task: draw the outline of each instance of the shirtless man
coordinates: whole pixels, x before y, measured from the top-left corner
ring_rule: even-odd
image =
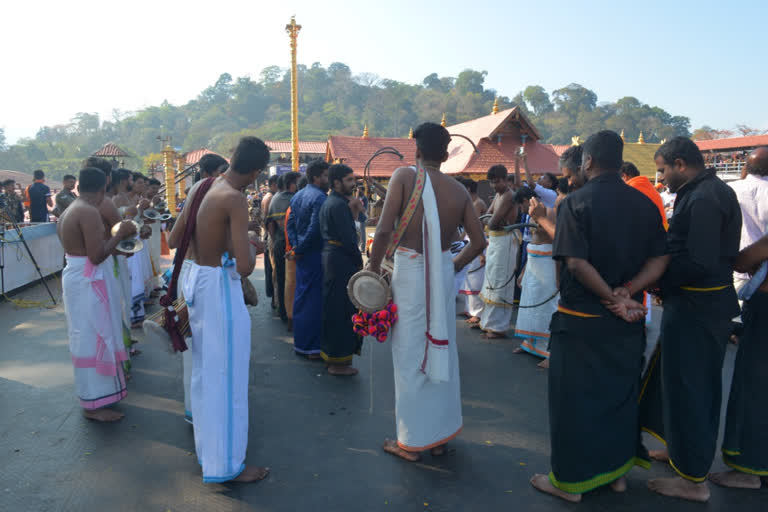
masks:
[[[483,338],[492,339],[505,337],[511,321],[514,296],[514,273],[516,268],[519,239],[516,233],[503,231],[504,227],[515,223],[518,216],[519,206],[515,201],[515,193],[508,187],[507,170],[503,165],[494,165],[487,172],[487,178],[496,194],[487,213],[492,215],[487,221],[489,232],[489,244],[486,253],[486,263],[483,289],[479,297],[485,302],[480,323],[473,326],[484,330]]]
[[[392,287],[394,301],[399,307],[399,319],[390,332],[395,376],[397,441],[386,439],[383,446],[385,451],[409,461],[417,461],[424,446],[432,446],[433,456],[445,453],[445,444],[456,436],[462,425],[458,363],[455,330],[455,302],[450,290],[456,272],[480,254],[485,244],[482,228],[467,191],[463,185],[440,171],[440,165],[448,158],[447,147],[451,137],[445,128],[433,123],[424,123],[414,131],[417,146],[416,161],[426,171],[427,179],[421,199],[395,253]],[[417,175],[412,168],[398,168],[392,176],[372,247],[369,269],[379,274],[397,219],[402,217],[409,203]],[[441,355],[449,360],[443,360],[450,370],[445,379],[435,378],[428,363],[421,372],[425,354],[425,342],[433,337],[446,340]],[[458,255],[451,259],[450,250],[451,240],[460,225],[464,226],[470,240]],[[428,280],[430,293],[426,293],[424,233],[422,228],[425,218],[428,228],[429,260],[431,269],[439,273],[440,279]],[[447,316],[442,327],[448,332],[438,333],[439,327],[427,320],[427,309]],[[435,357],[429,348],[428,357]]]
[[[481,291],[484,279],[484,268],[486,263],[485,254],[481,253],[468,266],[459,290],[460,297],[459,304],[462,308],[457,312],[465,312],[468,317],[466,323],[473,325],[479,324],[480,320],[480,316],[484,304],[479,295]],[[467,188],[478,218],[486,214],[489,206],[477,195],[477,182],[468,178],[463,180],[463,184]]]
[[[272,251],[271,244],[266,228],[267,218],[272,198],[278,193],[278,178],[277,174],[269,177],[268,182],[268,191],[262,199],[260,207],[261,216],[263,223],[264,241],[267,242],[269,249],[264,258],[265,286],[265,293],[267,297],[271,298],[271,303],[273,310],[278,308],[277,296],[274,289],[275,281],[273,274],[274,271],[271,259],[269,255]]]
[[[244,302],[240,279],[246,279],[252,273],[255,263],[247,233],[248,221],[248,205],[244,192],[269,162],[269,148],[256,137],[243,137],[234,152],[229,169],[211,184],[197,211],[195,229],[190,241],[196,260],[190,263],[189,275],[182,289],[188,305],[193,341],[191,349],[193,360],[191,384],[191,402],[197,453],[202,465],[204,482],[254,482],[266,477],[270,469],[244,465],[247,444],[249,359],[251,340],[251,321]],[[202,182],[191,190],[187,203],[191,208],[197,195],[208,182]],[[195,214],[191,209],[188,216]]]
[[[80,333],[69,341],[75,365],[75,384],[85,418],[98,421],[111,422],[124,418],[124,413],[102,407],[121,401],[125,396],[125,380],[119,354],[124,353],[122,339],[111,325],[114,320],[109,303],[113,298],[109,293],[106,299],[96,293],[90,281],[95,280],[104,282],[110,269],[107,264],[118,243],[136,234],[134,224],[127,222],[121,223],[114,237],[105,229],[99,208],[104,199],[106,180],[104,173],[97,168],[85,167],[79,174],[79,197],[64,211],[57,224],[57,233],[67,256],[67,263],[62,276],[63,297],[67,318],[69,333]],[[100,373],[91,365],[77,363],[96,357],[101,350],[104,366],[113,368],[114,375],[105,375],[103,369]],[[90,317],[99,312],[101,321],[110,323],[109,327],[97,331]],[[99,345],[100,338],[107,347],[102,351]],[[90,272],[88,263],[97,268],[97,272]],[[93,311],[94,304],[101,310]]]

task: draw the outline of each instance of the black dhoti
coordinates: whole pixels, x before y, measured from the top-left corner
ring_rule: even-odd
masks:
[[[349,279],[358,271],[358,263],[339,247],[327,243],[322,253],[323,273],[323,309],[322,332],[322,347],[321,356],[327,362],[333,364],[350,364],[354,354],[361,354],[362,338],[353,332],[352,316],[358,311],[348,297],[347,286]]]

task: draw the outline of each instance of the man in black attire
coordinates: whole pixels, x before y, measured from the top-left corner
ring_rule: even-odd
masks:
[[[288,320],[285,303],[285,268],[286,264],[285,257],[286,248],[285,229],[285,216],[291,199],[297,190],[297,184],[300,174],[296,172],[289,172],[280,176],[279,181],[278,193],[271,199],[269,210],[266,214],[266,226],[271,242],[272,259],[274,263],[273,271],[274,293],[277,298],[278,314],[282,321],[287,322]]]
[[[669,265],[660,283],[664,306],[659,347],[661,356],[656,355],[646,375],[641,407],[643,427],[666,441],[670,465],[679,474],[675,477],[648,481],[649,488],[661,494],[697,501],[707,501],[710,495],[706,480],[714,457],[720,418],[722,386],[722,370],[726,348],[731,329],[731,319],[739,314],[737,296],[733,286],[733,266],[739,251],[742,216],[735,192],[718,178],[713,169],[706,170],[702,155],[692,140],[677,136],[660,147],[655,156],[656,165],[670,191],[677,194],[668,234]]]
[[[665,254],[665,232],[658,212],[645,195],[624,183],[618,173],[622,163],[623,143],[619,135],[611,131],[601,131],[591,136],[583,146],[582,169],[589,177],[587,184],[566,197],[559,205],[552,257],[560,263],[560,302],[551,322],[549,386],[549,405],[552,471],[549,475],[537,474],[531,480],[532,485],[542,491],[573,502],[579,502],[583,493],[607,484],[618,493],[626,489],[625,475],[635,464],[647,467],[651,464],[641,443],[638,419],[638,402],[645,338],[642,291],[662,275],[667,261]]]
[[[320,209],[319,217],[320,227],[324,243],[322,254],[323,272],[323,325],[321,357],[328,363],[328,371],[331,375],[344,376],[356,375],[359,371],[351,366],[353,355],[360,354],[362,339],[353,331],[352,318],[356,311],[347,294],[347,284],[352,275],[362,268],[362,258],[357,241],[357,233],[349,202],[355,186],[353,170],[344,164],[334,164],[329,169],[329,183],[331,190],[329,196]]]
[[[30,222],[48,222],[48,207],[53,207],[53,202],[50,188],[43,183],[45,178],[43,170],[35,170],[33,174],[34,183],[27,188],[27,192],[29,200]]]

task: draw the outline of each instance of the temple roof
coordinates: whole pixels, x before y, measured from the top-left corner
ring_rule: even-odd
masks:
[[[325,155],[327,148],[327,142],[305,141],[299,141],[299,147],[298,149],[300,154],[320,154]],[[290,154],[292,151],[292,145],[291,141],[265,141],[265,144],[269,147],[271,152],[276,153],[285,153]]]
[[[185,166],[190,166],[198,163],[203,156],[207,154],[214,154],[218,155],[218,153],[212,151],[206,148],[201,148],[196,150],[191,151],[185,154]],[[226,157],[225,160],[230,161]]]
[[[118,146],[112,142],[108,142],[100,149],[92,154],[92,156],[105,157],[111,157],[115,158],[120,157],[128,157],[132,156],[123,150]]]
[[[370,176],[389,178],[397,167],[415,165],[416,141],[412,139],[402,138],[335,136],[330,136],[327,145],[326,160],[332,163],[337,159],[341,158],[343,163],[353,169],[355,173],[362,176],[366,164],[376,151],[385,147],[393,147],[403,154],[403,161],[393,154],[385,154],[378,157],[371,163]]]
[[[768,134],[761,135],[708,140],[700,140],[694,141],[701,151],[715,151],[738,150],[744,150],[760,146],[768,146]]]

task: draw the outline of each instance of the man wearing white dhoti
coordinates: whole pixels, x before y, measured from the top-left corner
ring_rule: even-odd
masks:
[[[394,272],[392,278],[393,300],[398,306],[399,319],[393,326],[390,337],[395,377],[397,441],[385,440],[383,450],[410,461],[418,460],[420,451],[431,450],[434,455],[444,454],[445,444],[460,432],[462,423],[458,353],[456,348],[455,301],[452,291],[455,271],[464,267],[481,252],[484,245],[482,227],[466,190],[459,182],[442,174],[439,167],[446,159],[450,136],[445,128],[433,123],[424,123],[413,132],[417,143],[416,159],[420,168],[398,168],[392,177],[372,248],[369,266],[371,271],[380,272],[383,258],[394,253]],[[450,252],[451,241],[460,223],[469,235],[469,243],[454,259]],[[395,230],[395,219],[400,222]]]
[[[123,399],[127,393],[122,364],[128,357],[122,341],[122,309],[112,253],[120,240],[134,235],[136,230],[131,223],[122,223],[116,234],[105,241],[105,229],[99,209],[104,197],[106,178],[103,172],[96,168],[85,168],[79,173],[79,196],[62,215],[57,226],[58,235],[65,250],[67,263],[62,275],[63,300],[66,314],[71,355],[75,371],[75,385],[80,404],[87,418],[99,421],[116,421],[123,417],[123,413],[103,408]]]
[[[507,181],[507,169],[500,164],[490,168],[487,173],[487,178],[496,193],[488,213],[492,215],[487,224],[488,228],[489,243],[486,252],[486,265],[483,286],[480,297],[484,304],[478,327],[484,331],[483,337],[489,339],[505,337],[510,325],[514,303],[515,273],[520,242],[520,235],[515,231],[506,231],[502,228],[515,223],[518,216],[519,206],[515,200],[514,192],[509,188]]]
[[[251,324],[243,297],[240,279],[245,279],[253,270],[256,261],[251,254],[248,236],[248,205],[244,192],[269,162],[269,148],[256,137],[243,137],[234,152],[229,169],[217,180],[210,178],[191,191],[188,200],[190,206],[185,233],[179,246],[185,250],[189,244],[194,250],[195,262],[189,262],[189,271],[184,281],[183,294],[187,303],[193,342],[191,349],[193,361],[190,391],[196,452],[202,468],[204,483],[229,481],[252,482],[266,478],[269,469],[245,465],[248,431],[248,388]]]

